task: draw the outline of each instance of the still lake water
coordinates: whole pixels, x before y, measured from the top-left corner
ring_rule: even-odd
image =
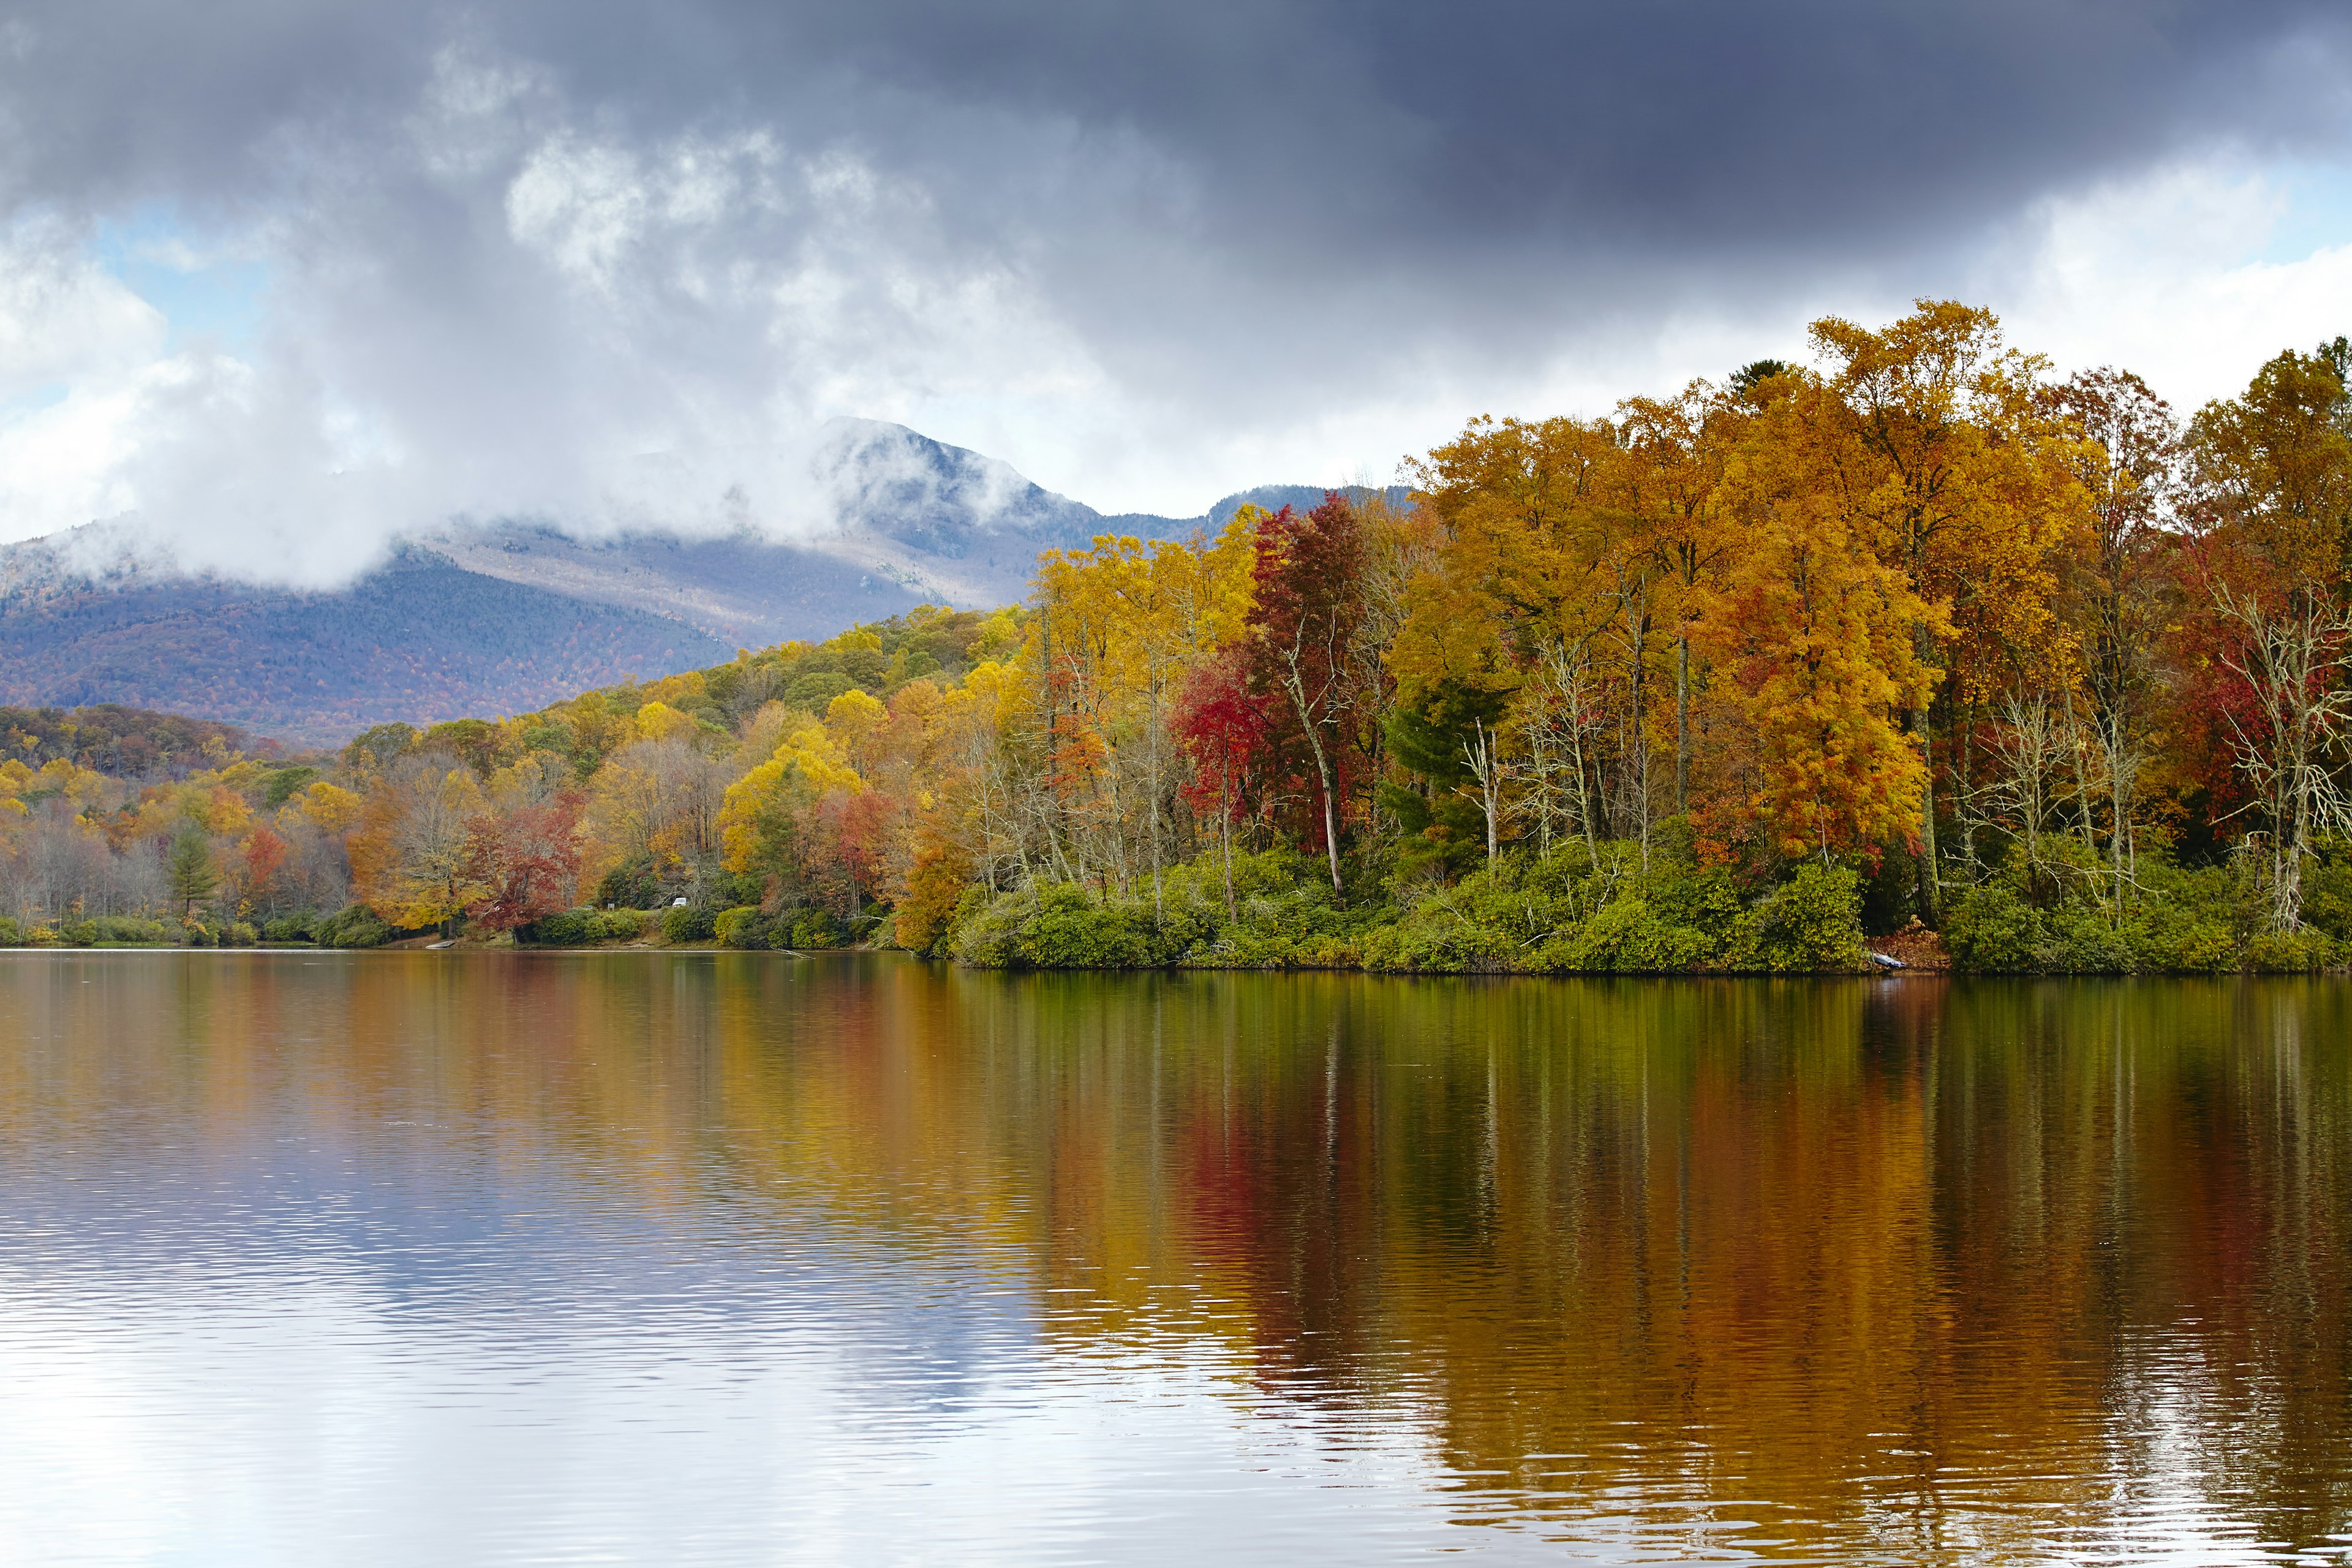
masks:
[[[1453,1551],[1498,1560],[2352,1561],[2352,984],[2321,981],[2075,983],[1410,981],[1329,975],[1001,976],[881,956],[90,953],[0,954],[0,1561],[25,1563],[1376,1563]]]

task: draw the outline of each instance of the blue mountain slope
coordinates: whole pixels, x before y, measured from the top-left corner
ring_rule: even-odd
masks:
[[[1103,513],[1038,487],[1002,462],[887,424],[838,421],[816,456],[811,480],[835,510],[833,526],[782,539],[749,532],[712,539],[655,532],[587,539],[542,523],[445,529],[401,548],[388,565],[340,590],[320,592],[190,576],[128,559],[102,571],[74,566],[81,552],[45,540],[0,548],[0,703],[54,705],[113,702],[203,714],[298,742],[332,743],[373,722],[516,712],[634,674],[646,679],[726,659],[739,647],[824,637],[929,602],[981,609],[1023,598],[1040,549],[1083,546],[1101,533],[1177,539],[1227,521],[1241,504],[1314,506],[1327,493],[1318,487],[1270,486],[1224,498],[1202,518]]]
[[[389,718],[419,721],[524,710],[594,685],[709,664],[732,655],[733,647],[681,622],[626,607],[587,603],[468,573],[436,557],[412,554],[337,593],[310,593],[190,579],[119,586],[89,583],[0,596],[0,701],[37,706],[109,702],[205,714],[292,741],[325,744]]]

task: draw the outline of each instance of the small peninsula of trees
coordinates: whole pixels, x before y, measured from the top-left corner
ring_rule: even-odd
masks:
[[[2135,375],[2106,369],[2059,378],[1979,309],[1927,300],[1888,327],[1816,322],[1807,366],[1768,361],[1592,418],[1485,419],[1409,467],[1411,499],[1333,494],[1309,510],[1244,509],[1216,534],[1046,553],[1027,603],[986,615],[934,609],[508,719],[377,727],[331,757],[261,759],[208,742],[208,766],[143,784],[23,731],[0,773],[0,899],[22,934],[100,941],[100,920],[359,944],[406,932],[528,942],[671,940],[752,947],[880,943],[1000,965],[1286,964],[1502,972],[1785,970],[1853,967],[1873,937],[1912,957],[2002,971],[2305,969],[2338,963],[2351,936],[2352,350],[2342,338],[2272,358],[2242,394],[2180,417]]]

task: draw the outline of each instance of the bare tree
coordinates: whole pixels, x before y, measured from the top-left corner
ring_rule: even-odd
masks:
[[[2352,826],[2352,811],[2329,766],[2352,710],[2352,689],[2343,679],[2352,661],[2352,616],[2316,592],[2297,593],[2277,607],[2267,607],[2255,596],[2217,584],[2212,590],[2216,608],[2239,637],[2220,654],[2223,664],[2252,691],[2255,711],[2251,717],[2225,709],[2233,758],[2254,789],[2254,802],[2269,824],[2269,913],[2273,929],[2289,932],[2300,927],[2301,863],[2321,831]]]

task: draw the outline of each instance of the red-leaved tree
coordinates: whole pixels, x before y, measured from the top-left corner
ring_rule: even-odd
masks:
[[[1255,526],[1255,598],[1243,647],[1251,692],[1275,695],[1286,709],[1311,763],[1321,831],[1335,897],[1344,896],[1339,855],[1341,807],[1349,755],[1348,725],[1360,717],[1362,661],[1355,657],[1364,618],[1363,580],[1368,558],[1363,529],[1356,510],[1344,497],[1330,492],[1323,504],[1302,515],[1290,507],[1261,517]]]
[[[581,798],[568,790],[543,804],[520,805],[504,815],[488,814],[476,817],[470,828],[468,850],[473,879],[487,890],[465,910],[473,921],[492,931],[508,931],[572,906],[578,886],[581,855],[578,828]]]

